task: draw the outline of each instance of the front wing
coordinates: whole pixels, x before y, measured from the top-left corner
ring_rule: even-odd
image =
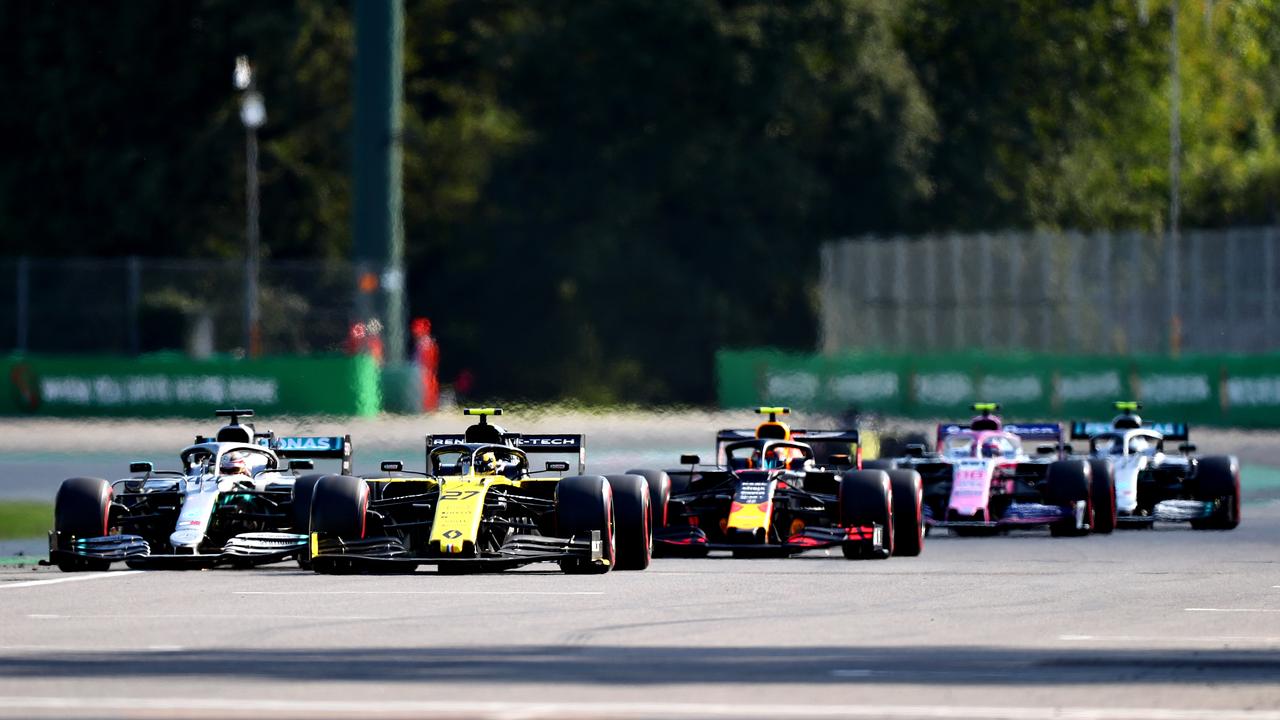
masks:
[[[279,562],[299,555],[306,547],[306,535],[267,532],[242,534],[229,539],[221,553],[191,554],[154,554],[145,538],[135,535],[116,535],[91,538],[64,538],[52,531],[49,535],[50,558],[47,564],[56,564],[61,559],[81,558],[114,562],[123,561],[133,569],[199,569],[225,565],[248,567]]]
[[[558,538],[538,535],[512,535],[498,551],[476,555],[416,555],[397,538],[385,537],[356,540],[344,540],[340,538],[323,538],[316,534],[311,535],[310,553],[313,567],[320,572],[333,571],[407,572],[422,564],[496,571],[511,569],[532,563],[576,559],[586,560],[596,564],[607,564],[609,560],[603,557],[603,545],[599,531],[592,531],[589,537]]]
[[[830,527],[808,526],[782,543],[712,543],[701,528],[694,526],[672,526],[656,529],[654,535],[654,557],[702,557],[713,551],[730,551],[740,555],[789,556],[811,550],[835,547],[856,546],[860,553],[869,556],[883,549],[884,526],[874,524],[869,526],[846,527]]]

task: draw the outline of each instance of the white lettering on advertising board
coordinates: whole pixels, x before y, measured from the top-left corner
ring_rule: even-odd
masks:
[[[960,373],[944,373],[918,374],[914,380],[915,397],[918,402],[935,405],[953,405],[973,397],[973,385],[971,380],[967,375]]]
[[[1058,396],[1062,401],[1069,402],[1103,400],[1110,400],[1118,397],[1122,394],[1120,374],[1114,370],[1096,373],[1063,374],[1058,379],[1057,392]]]
[[[819,384],[817,377],[813,373],[796,371],[771,373],[766,377],[766,395],[771,399],[780,399],[810,401],[816,396]]]
[[[112,407],[174,403],[204,403],[215,404],[229,402],[272,404],[279,402],[279,383],[277,379],[268,377],[181,376],[172,378],[161,375],[148,375],[117,377],[104,375],[96,376],[60,376],[52,375],[39,378],[40,397],[45,403],[91,407]]]
[[[864,401],[890,399],[898,396],[898,377],[896,373],[887,371],[875,372],[853,373],[833,377],[829,382],[830,391],[837,398],[844,401]]]
[[[1232,378],[1228,380],[1226,390],[1230,406],[1267,406],[1280,405],[1280,377],[1274,376],[1258,377]]]
[[[1144,375],[1140,379],[1141,399],[1151,403],[1191,403],[1207,401],[1212,393],[1207,376],[1194,374]]]
[[[1020,376],[986,376],[980,381],[978,396],[982,398],[998,398],[1005,402],[1028,402],[1040,399],[1044,394],[1040,379],[1033,375],[1024,375]]]

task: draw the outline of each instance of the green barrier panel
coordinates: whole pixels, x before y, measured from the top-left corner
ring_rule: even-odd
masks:
[[[12,356],[1,361],[9,390],[0,394],[0,415],[88,416],[175,416],[206,417],[212,409],[232,406],[249,407],[265,414],[326,414],[364,417],[381,411],[378,368],[369,357],[275,357],[247,360],[224,358],[197,361],[168,353],[134,358],[87,356]]]
[[[911,356],[859,354],[828,357],[772,351],[721,351],[717,357],[721,406],[744,407],[763,402],[792,404],[812,411],[847,412],[854,409],[917,418],[962,418],[970,415],[970,404],[976,401],[1000,402],[1008,416],[1028,419],[1105,420],[1112,416],[1111,403],[1118,399],[1141,399],[1147,406],[1143,414],[1153,420],[1250,427],[1280,427],[1280,356],[1094,357],[967,353]]]

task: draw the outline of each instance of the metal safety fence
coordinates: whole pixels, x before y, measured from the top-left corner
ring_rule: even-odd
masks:
[[[1021,350],[1044,353],[1100,355],[1267,352],[1280,348],[1280,231],[1271,227],[1186,232],[1178,239],[1134,233],[1008,233],[848,239],[824,244],[821,255],[819,350],[827,354],[864,351],[906,353],[975,350]]]
[[[243,261],[138,258],[29,258],[0,258],[0,286],[8,286],[0,295],[0,352],[136,354],[174,349],[195,357],[224,353],[244,353],[249,335],[247,328],[245,265]],[[355,312],[357,293],[356,271],[349,262],[275,260],[262,262],[259,283],[261,353],[267,355],[341,351]]]

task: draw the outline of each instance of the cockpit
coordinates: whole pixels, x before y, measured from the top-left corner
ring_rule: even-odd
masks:
[[[771,440],[749,440],[726,445],[724,451],[728,466],[732,470],[754,469],[761,470],[784,469],[802,469],[813,460],[813,452],[811,448],[801,443]]]
[[[1021,444],[1018,438],[1003,434],[986,434],[962,432],[946,436],[941,440],[940,454],[945,458],[955,459],[977,457],[1008,459],[1017,459],[1021,453]]]
[[[485,475],[500,475],[513,479],[520,477],[528,472],[528,458],[522,451],[505,445],[483,444],[485,445],[450,445],[432,449],[428,461],[431,474],[436,476]]]
[[[1153,434],[1145,432],[1132,432],[1130,433],[1103,433],[1095,436],[1090,440],[1091,454],[1119,456],[1126,455],[1138,455],[1153,456],[1161,451],[1162,439]]]

